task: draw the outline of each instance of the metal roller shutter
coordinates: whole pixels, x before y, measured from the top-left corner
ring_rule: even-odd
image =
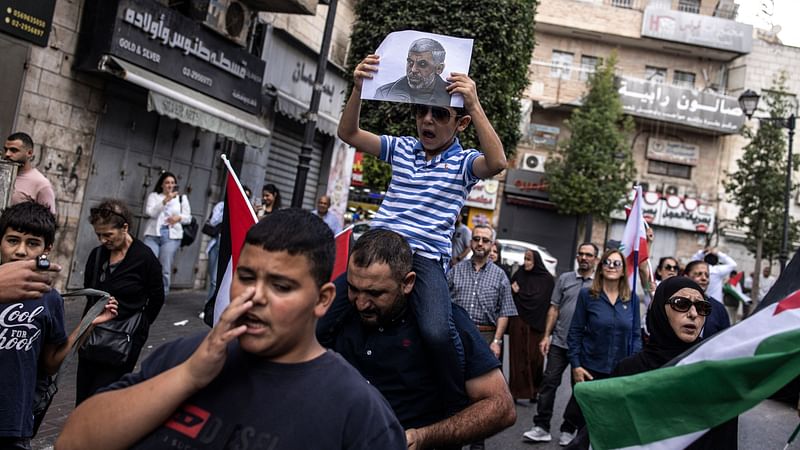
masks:
[[[273,130],[270,153],[266,171],[264,184],[273,182],[281,192],[282,207],[290,206],[298,164],[298,158],[303,140],[303,130],[302,125],[281,115],[277,116]],[[326,146],[326,141],[318,132],[314,144],[314,148],[306,183],[303,204],[304,209],[313,210],[316,206],[316,198],[320,177],[321,163]]]

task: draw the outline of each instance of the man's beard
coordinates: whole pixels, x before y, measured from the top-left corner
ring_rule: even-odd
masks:
[[[436,73],[432,73],[428,78],[420,77],[412,78],[412,74],[407,76],[409,86],[413,89],[418,90],[431,90],[435,83],[435,78],[437,75]]]
[[[363,325],[374,328],[380,326],[387,325],[403,314],[407,305],[407,300],[404,295],[400,293],[389,309],[384,312],[375,307],[365,311],[359,311],[359,315],[361,315],[361,320]],[[372,314],[374,318],[367,319],[361,314],[366,313]]]

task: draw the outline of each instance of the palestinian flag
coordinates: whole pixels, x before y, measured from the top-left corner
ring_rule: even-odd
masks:
[[[648,449],[685,448],[709,430],[747,411],[794,379],[800,372],[800,252],[798,252],[763,302],[758,311],[746,319],[708,339],[659,369],[630,376],[582,383],[575,386],[574,393],[585,416],[593,449],[627,448]]]
[[[350,245],[352,238],[353,226],[351,225],[336,235],[335,238],[336,251],[334,264],[331,279],[330,281],[332,282],[341,275],[346,272],[349,254]]]
[[[257,221],[256,215],[238,179],[225,155],[221,155],[228,170],[228,174],[226,182],[226,197],[224,205],[224,214],[220,236],[216,291],[212,299],[206,304],[204,321],[210,326],[214,325],[230,302],[230,288],[234,269],[238,261],[240,251],[244,243],[247,232]]]
[[[647,225],[643,217],[642,204],[642,195],[641,186],[638,185],[634,187],[635,195],[633,202],[628,215],[621,242],[620,250],[626,259],[627,274],[631,290],[635,292],[635,286],[638,273],[638,268],[641,263],[648,260],[649,256],[646,233]]]
[[[746,303],[750,301],[750,300],[744,293],[741,289],[744,272],[742,271],[729,279],[728,282],[723,285],[723,293],[727,294],[741,303]]]

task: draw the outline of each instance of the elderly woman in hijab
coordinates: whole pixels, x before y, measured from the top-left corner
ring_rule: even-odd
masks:
[[[700,338],[700,333],[711,310],[711,305],[704,297],[702,288],[688,277],[671,277],[661,282],[656,290],[653,302],[648,310],[646,321],[651,337],[641,352],[620,361],[613,373],[614,376],[624,376],[659,368],[694,345]]]
[[[534,402],[543,377],[544,356],[538,349],[538,344],[544,336],[546,317],[555,280],[547,270],[539,253],[533,250],[526,250],[523,266],[515,272],[511,279],[511,288],[519,316],[509,318],[510,350],[510,390],[514,399],[527,398]]]
[[[657,288],[646,318],[650,336],[642,351],[621,361],[612,373],[612,377],[632,375],[660,368],[702,340],[700,333],[712,308],[711,303],[704,298],[703,290],[697,283],[686,277],[671,277],[661,282]],[[687,448],[692,450],[707,449],[736,449],[738,444],[738,419],[735,418],[712,429]],[[588,448],[588,435],[584,429],[569,448]]]
[[[650,332],[650,339],[641,352],[621,361],[612,376],[625,376],[660,368],[701,340],[700,333],[712,309],[712,305],[704,296],[704,291],[697,283],[686,277],[672,277],[661,282],[656,291],[655,296],[647,315],[647,325]],[[736,449],[738,445],[738,418],[734,418],[712,429],[686,449]]]

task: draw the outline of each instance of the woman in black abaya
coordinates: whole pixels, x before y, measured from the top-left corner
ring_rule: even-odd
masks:
[[[546,318],[554,285],[553,277],[547,270],[539,253],[528,249],[524,256],[524,263],[511,278],[511,286],[514,300],[519,316],[509,318],[510,352],[510,374],[509,387],[514,399],[525,398],[535,401],[543,376],[544,355],[538,350],[538,344],[544,335]]]

